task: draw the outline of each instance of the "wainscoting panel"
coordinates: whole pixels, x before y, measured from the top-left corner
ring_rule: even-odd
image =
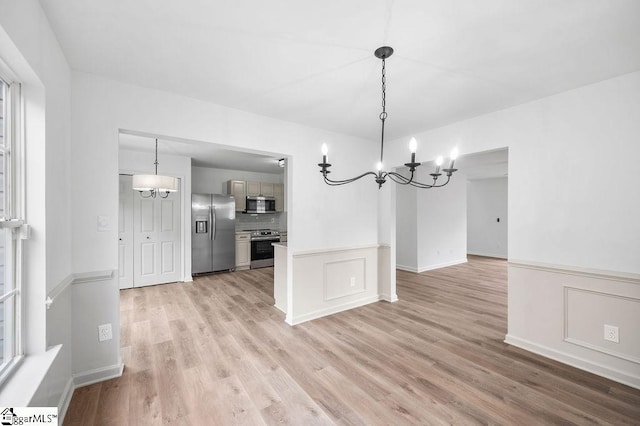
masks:
[[[634,274],[587,270],[559,265],[547,265],[522,261],[510,261],[508,269],[508,332],[505,342],[634,387],[640,388],[640,276]],[[604,324],[619,327],[620,344],[604,340]]]
[[[565,341],[640,364],[640,339],[638,335],[640,331],[640,299],[569,287],[565,287]],[[604,324],[618,327],[619,335],[619,343],[604,340]]]
[[[296,324],[380,300],[378,289],[378,245],[293,253],[292,311],[291,323]]]
[[[366,260],[365,257],[324,263],[324,300],[329,301],[365,292],[366,288],[365,283],[365,278]]]

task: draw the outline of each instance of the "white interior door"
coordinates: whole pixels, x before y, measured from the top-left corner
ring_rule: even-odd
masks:
[[[176,192],[163,199],[159,196],[155,198],[142,198],[139,193],[134,193],[133,200],[133,232],[134,240],[133,245],[134,287],[180,281],[181,277],[181,219],[180,192]]]
[[[119,175],[119,216],[118,220],[119,234],[119,250],[118,254],[119,264],[119,285],[121,289],[133,287],[133,245],[134,241],[133,234],[133,221],[134,215],[133,211],[134,193],[132,189],[132,176],[128,175]]]

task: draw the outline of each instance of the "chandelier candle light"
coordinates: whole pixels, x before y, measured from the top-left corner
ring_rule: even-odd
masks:
[[[448,168],[440,169],[444,159],[440,155],[436,160],[436,167],[433,173],[430,173],[433,179],[433,183],[422,183],[414,180],[414,174],[416,169],[421,163],[415,161],[415,155],[417,148],[417,141],[412,137],[409,144],[409,148],[411,155],[411,162],[403,164],[409,168],[410,176],[406,177],[396,172],[383,170],[384,137],[385,121],[387,117],[386,106],[386,75],[385,60],[393,54],[393,48],[386,46],[377,49],[374,54],[378,58],[382,60],[382,111],[379,116],[381,123],[380,161],[377,163],[376,172],[370,171],[349,179],[341,180],[331,180],[327,175],[331,172],[327,169],[332,166],[327,162],[328,150],[326,143],[322,143],[322,163],[317,164],[321,169],[325,183],[332,186],[344,185],[355,181],[365,176],[370,175],[374,176],[376,182],[380,188],[386,181],[387,177],[398,184],[409,185],[419,188],[437,188],[445,186],[450,180],[453,173],[457,171],[454,167],[458,152],[457,148],[453,149],[450,156],[450,162]],[[447,180],[441,183],[437,183],[438,178],[444,173],[446,174]]]
[[[159,194],[161,198],[168,198],[169,193],[178,191],[178,179],[171,176],[158,175],[158,140],[156,137],[155,142],[155,175],[134,175],[132,181],[132,189],[140,192],[140,195],[144,198],[155,198]],[[149,192],[149,194],[145,196],[145,192]]]

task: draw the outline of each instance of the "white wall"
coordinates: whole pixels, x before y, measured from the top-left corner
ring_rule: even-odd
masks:
[[[95,231],[95,221],[98,214],[116,217],[117,181],[117,129],[133,129],[147,133],[179,137],[267,153],[276,152],[291,156],[290,202],[288,218],[292,227],[299,227],[288,244],[300,249],[339,247],[347,245],[377,243],[377,216],[371,214],[371,200],[377,199],[377,189],[372,185],[364,182],[341,188],[330,188],[322,182],[316,166],[321,141],[329,141],[330,146],[341,147],[332,151],[337,174],[368,168],[374,161],[375,153],[366,141],[251,114],[188,98],[120,83],[83,73],[73,72],[73,191],[75,195],[72,204],[82,210],[74,222],[73,242],[74,266],[81,271],[104,269],[117,265],[115,231],[98,235]],[[87,204],[86,199],[90,186],[96,195]],[[291,212],[301,212],[297,217]],[[96,186],[105,190],[97,191]]]
[[[568,268],[592,271],[610,277],[610,283],[622,276],[639,277],[640,271],[640,199],[638,195],[640,145],[637,141],[640,128],[640,72],[636,72],[416,135],[419,144],[417,157],[422,161],[430,159],[457,143],[462,154],[509,148],[508,241],[510,261],[525,265],[542,264],[555,279],[545,278],[544,283],[554,287],[553,291],[539,292],[540,278],[527,273],[519,273],[509,266],[509,342],[640,387],[639,364],[564,341],[561,333],[545,334],[543,328],[564,329],[565,304],[561,302],[567,285],[562,271]],[[639,297],[627,286],[600,285],[597,290],[605,297],[612,295],[633,299]],[[406,150],[406,140],[396,140],[390,144],[388,164],[401,164]],[[631,314],[637,321],[626,332],[629,339],[640,339],[640,309]],[[571,285],[586,289],[592,277],[582,276]],[[536,312],[545,314],[543,319]]]
[[[457,172],[446,186],[441,188],[425,189],[398,185],[396,202],[397,254],[396,266],[401,269],[416,272],[420,272],[466,262],[466,250],[467,246],[466,235],[467,224],[466,217],[466,177],[463,172]],[[430,174],[434,169],[429,163],[418,168],[415,177],[417,181],[425,183],[433,182]],[[398,171],[408,177],[408,171],[403,168]]]
[[[232,180],[238,180],[262,182],[280,183],[284,183],[284,173],[274,174],[276,173],[262,173],[246,171],[221,169],[216,168],[200,167],[193,166],[192,169],[192,193],[218,193],[227,194],[227,181]]]
[[[508,214],[507,201],[508,177],[487,179],[469,180],[467,186],[467,253],[478,255],[502,258],[506,259],[508,254],[507,235]],[[500,222],[496,221],[499,217]]]
[[[72,206],[73,216],[72,245],[74,270],[88,273],[117,269],[117,221],[119,160],[118,155],[118,132],[126,130],[212,143],[228,148],[237,148],[266,154],[277,153],[288,157],[288,209],[289,253],[310,249],[328,249],[376,244],[378,240],[376,206],[377,188],[368,181],[340,188],[332,188],[324,185],[317,167],[321,142],[326,140],[332,148],[332,159],[338,176],[351,174],[353,170],[366,169],[375,162],[375,152],[367,141],[251,114],[184,97],[116,82],[85,73],[72,72]],[[82,294],[82,312],[78,313],[78,320],[86,320],[93,329],[103,322],[119,323],[118,286],[116,279],[101,281]],[[116,336],[111,344],[96,345],[84,352],[81,368],[94,368],[97,359],[105,369],[113,371],[120,363]],[[114,225],[109,232],[96,232],[96,220],[99,215],[111,217]],[[97,310],[105,314],[99,318],[91,313]]]
[[[433,159],[438,152],[447,152],[451,146],[458,145],[462,154],[509,148],[509,258],[618,271],[640,273],[640,245],[637,238],[640,232],[640,199],[630,195],[638,192],[634,182],[640,181],[640,170],[635,162],[640,152],[636,137],[640,130],[640,120],[635,119],[640,108],[640,71],[574,90],[423,133],[418,134],[418,158],[422,161]],[[405,161],[406,141],[397,140],[390,143],[389,162],[395,165]]]
[[[454,174],[450,182],[445,187],[433,189],[416,189],[418,218],[417,226],[418,268],[419,272],[466,262],[467,244],[466,197],[466,177],[462,170]],[[429,167],[423,167],[418,170],[417,178],[421,182],[429,182],[429,173],[434,171]]]
[[[37,1],[0,2],[0,56],[13,70],[23,84],[23,94],[25,102],[25,135],[27,155],[26,209],[28,222],[32,227],[32,238],[25,243],[24,305],[25,309],[25,353],[38,358],[50,345],[63,344],[45,378],[35,378],[29,373],[30,380],[42,380],[34,398],[38,402],[58,404],[64,397],[63,392],[71,377],[71,316],[69,312],[61,315],[50,315],[45,309],[44,301],[47,293],[64,281],[71,272],[71,233],[70,180],[70,71],[64,56]],[[59,306],[69,306],[71,292],[64,292],[59,299]],[[24,389],[29,383],[23,382],[19,385]]]
[[[396,189],[396,251],[396,266],[401,269],[412,271],[418,271],[418,221],[417,217],[418,213],[416,188],[409,186],[397,185]],[[402,168],[397,171],[405,176],[408,169]],[[392,182],[387,185],[396,185]]]

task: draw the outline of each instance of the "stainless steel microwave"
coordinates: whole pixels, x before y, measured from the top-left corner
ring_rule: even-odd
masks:
[[[253,196],[246,196],[246,208],[245,213],[257,213],[261,214],[266,213],[276,213],[275,202],[275,197]]]

